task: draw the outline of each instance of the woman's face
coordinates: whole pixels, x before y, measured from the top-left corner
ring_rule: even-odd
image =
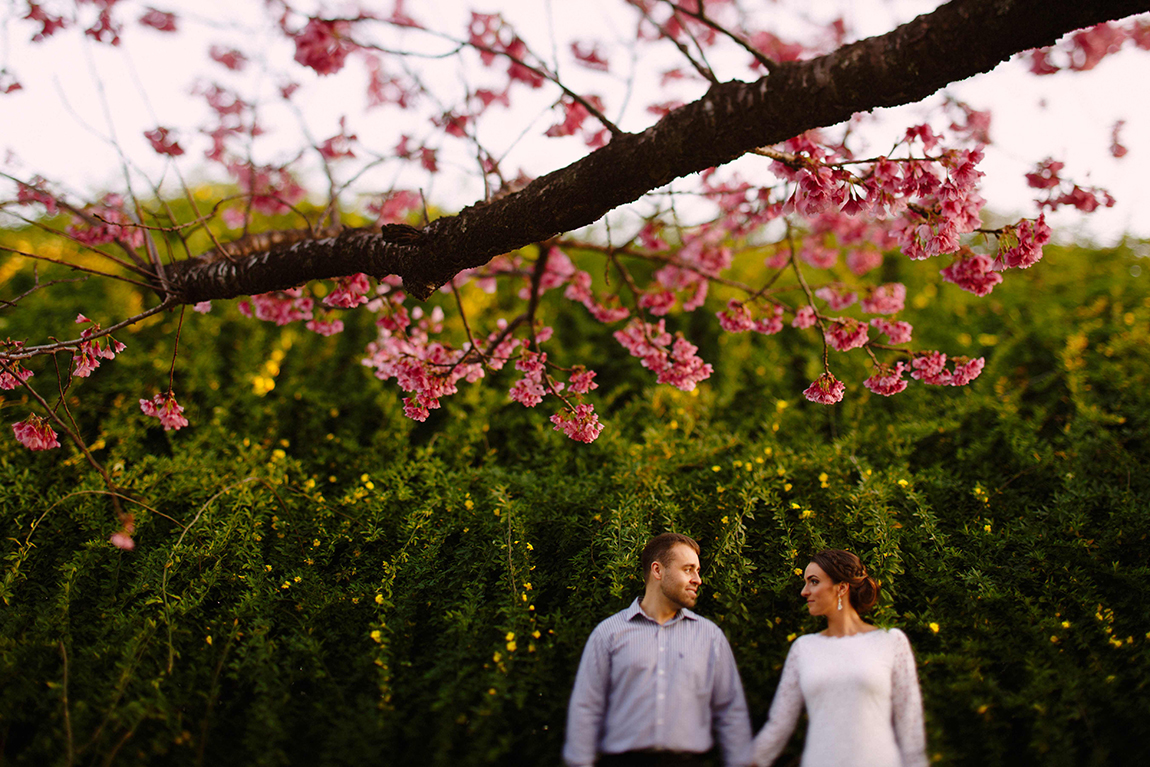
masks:
[[[807,601],[809,611],[811,615],[826,615],[837,609],[838,595],[842,590],[840,584],[835,584],[829,576],[816,564],[812,562],[807,567],[804,574],[804,587],[801,594]]]

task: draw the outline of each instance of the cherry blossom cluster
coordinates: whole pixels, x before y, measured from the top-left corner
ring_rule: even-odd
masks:
[[[168,392],[155,395],[152,400],[140,399],[139,402],[141,410],[144,414],[158,419],[166,431],[174,431],[189,425],[189,421],[183,416],[184,408],[178,404],[172,392]]]
[[[1076,32],[1058,45],[1036,49],[1029,53],[1031,73],[1038,75],[1050,75],[1065,69],[1076,71],[1087,71],[1094,68],[1107,56],[1117,53],[1128,41],[1141,50],[1150,50],[1150,21],[1135,20],[1126,24],[1114,23],[1103,23]]]
[[[116,355],[124,350],[126,346],[109,335],[99,336],[100,325],[80,313],[74,323],[88,325],[81,333],[82,342],[74,356],[72,375],[76,377],[87,377],[100,366],[102,360],[113,360]]]

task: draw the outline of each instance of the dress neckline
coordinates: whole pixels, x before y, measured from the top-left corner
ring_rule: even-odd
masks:
[[[857,632],[853,634],[838,636],[829,635],[822,632],[817,632],[809,636],[814,636],[821,637],[825,639],[835,640],[848,639],[878,633],[886,633],[887,630],[876,627],[874,629],[867,631]]]

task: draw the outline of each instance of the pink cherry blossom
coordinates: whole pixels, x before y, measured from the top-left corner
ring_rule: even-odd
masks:
[[[570,375],[568,381],[568,390],[573,393],[580,394],[584,394],[599,387],[593,380],[596,375],[595,371],[586,369],[581,366],[577,366]]]
[[[815,295],[828,303],[828,308],[832,311],[841,311],[854,303],[858,297],[857,293],[849,290],[843,286],[838,284],[821,287],[815,291]]]
[[[665,329],[664,320],[660,320],[656,327],[635,318],[623,329],[614,333],[614,337],[634,356],[639,358],[643,366],[656,373],[658,383],[668,383],[684,391],[692,391],[698,382],[709,377],[714,368],[696,356],[697,348],[681,336],[674,338]]]
[[[839,381],[831,373],[826,372],[813,382],[803,393],[807,400],[821,404],[836,404],[842,400],[845,390],[845,385]]]
[[[428,408],[420,404],[415,398],[408,397],[403,399],[405,416],[413,420],[420,422],[424,422],[430,415]],[[435,406],[438,407],[438,401]]]
[[[158,418],[166,431],[173,431],[189,425],[188,420],[183,416],[184,408],[178,404],[173,394],[167,393],[156,394],[152,400],[140,399],[139,401],[141,410],[144,414]]]
[[[348,277],[336,279],[336,286],[331,293],[324,297],[323,302],[326,306],[350,309],[368,302],[366,295],[370,289],[370,283],[366,274],[358,273]]]
[[[334,319],[316,320],[314,319],[307,322],[305,326],[307,330],[311,331],[323,336],[328,337],[340,333],[344,330],[344,322],[339,319]]]
[[[210,312],[212,307],[211,305],[211,301],[203,301],[195,303],[192,307],[193,311],[198,313],[205,314]]]
[[[732,298],[727,305],[727,309],[716,313],[722,329],[729,332],[738,333],[750,330],[754,325],[750,311],[744,304]]]
[[[935,385],[951,385],[953,374],[946,367],[947,355],[937,351],[931,351],[915,356],[911,362],[911,375],[915,380],[919,380],[925,383]]]
[[[1000,273],[993,270],[993,260],[985,254],[970,254],[958,256],[953,263],[939,272],[945,281],[958,285],[962,289],[979,296],[984,296],[990,293],[997,284],[1001,283],[1003,279]]]
[[[30,450],[38,451],[61,447],[57,438],[57,433],[50,427],[47,421],[34,414],[30,414],[28,418],[24,421],[13,424],[13,429],[16,439]]]
[[[18,361],[14,360],[7,363],[7,368],[0,371],[0,389],[5,390],[15,390],[20,384],[20,382],[26,381],[34,375],[33,371],[25,368]],[[24,345],[18,342],[14,345],[18,347]]]
[[[144,132],[144,135],[150,143],[154,151],[159,154],[173,157],[183,155],[185,151],[171,135],[171,131],[168,128],[158,127],[152,130]]]
[[[846,254],[846,262],[849,269],[857,276],[861,276],[874,269],[882,265],[883,257],[881,252],[868,248],[852,250]]]
[[[274,322],[278,327],[295,321],[308,320],[313,318],[314,299],[303,296],[300,288],[294,288],[289,290],[255,295],[239,301],[237,307],[241,314],[261,320]]]
[[[972,359],[962,364],[956,364],[950,384],[954,386],[961,386],[969,383],[979,376],[983,369],[985,364],[984,358],[980,358]]]
[[[901,376],[906,369],[904,363],[899,361],[893,367],[883,364],[879,364],[872,375],[864,381],[864,385],[872,392],[888,397],[903,391],[909,383]]]
[[[349,30],[346,22],[311,18],[303,30],[294,36],[296,46],[295,61],[316,71],[320,76],[332,74],[343,68],[345,60],[352,47],[346,36]]]
[[[1044,213],[1035,220],[1024,219],[1012,227],[1006,227],[1006,232],[999,239],[1000,251],[995,262],[1005,267],[1018,268],[1028,268],[1042,258],[1042,247],[1051,240],[1051,231],[1045,222]]]
[[[89,377],[93,371],[99,367],[102,359],[111,360],[127,347],[110,336],[94,337],[100,330],[100,325],[79,313],[75,321],[77,325],[89,323],[92,325],[80,332],[82,341],[73,358],[74,363],[72,375],[76,377]]]
[[[843,352],[864,346],[868,339],[868,326],[852,318],[841,318],[827,323],[824,337],[828,345],[837,350]]]
[[[755,320],[753,330],[761,334],[768,335],[776,334],[782,330],[783,326],[783,307],[779,305],[773,305],[771,316]]]
[[[109,539],[109,542],[119,549],[130,551],[134,549],[135,545],[134,541],[130,535],[121,531],[112,534]]]
[[[799,329],[805,329],[813,326],[816,322],[816,316],[814,308],[808,304],[800,308],[797,312],[792,322],[792,326]]]
[[[860,300],[860,306],[863,312],[871,314],[893,314],[902,310],[905,306],[906,288],[902,283],[888,283],[874,288]]]
[[[880,332],[888,337],[889,343],[896,344],[909,343],[911,340],[913,327],[909,322],[903,321],[892,322],[881,318],[874,318],[870,320],[870,325]]]
[[[162,32],[177,32],[176,18],[175,14],[168,12],[160,11],[154,8],[149,7],[139,20],[140,24]]]
[[[567,437],[580,442],[589,443],[597,439],[603,428],[598,419],[598,415],[594,412],[592,404],[581,403],[575,406],[574,411],[565,410],[552,415],[550,419],[556,431],[562,430]]]

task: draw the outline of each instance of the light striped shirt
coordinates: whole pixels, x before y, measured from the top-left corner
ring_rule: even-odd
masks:
[[[586,643],[570,700],[563,758],[568,765],[592,765],[599,753],[611,754],[650,749],[702,753],[710,750],[717,736],[727,767],[751,764],[751,725],[735,661],[724,634],[715,624],[685,608],[661,625],[644,614],[637,598],[631,606],[598,624]]]

